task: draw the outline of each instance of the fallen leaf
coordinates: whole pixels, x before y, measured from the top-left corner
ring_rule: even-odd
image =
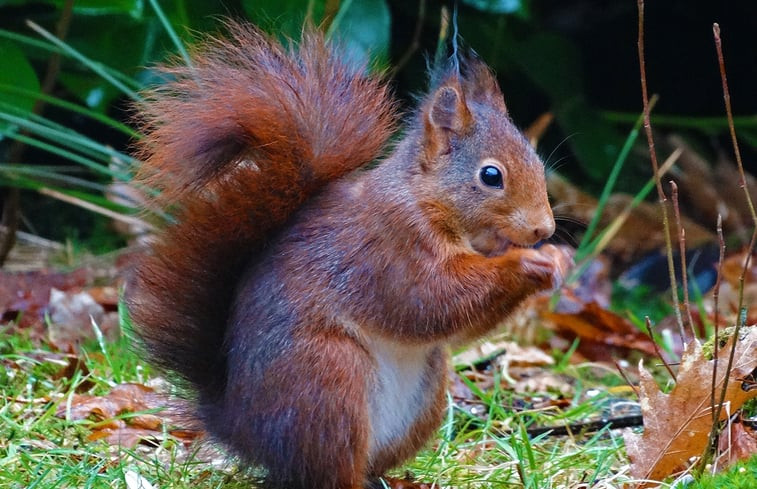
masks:
[[[545,366],[554,364],[554,360],[552,356],[548,355],[538,348],[530,346],[522,346],[512,341],[485,341],[475,344],[454,356],[453,360],[455,365],[473,365],[483,361],[487,362],[495,359],[496,363],[505,368],[508,366]]]
[[[614,353],[618,356],[623,356],[630,350],[637,350],[652,356],[657,354],[652,340],[638,329],[629,321],[614,313],[601,307],[597,303],[591,302],[586,304],[576,313],[543,313],[544,319],[552,323],[556,331],[564,336],[577,337],[581,339],[578,350],[584,357],[594,361],[611,361]]]
[[[719,441],[719,452],[723,454],[723,460],[726,466],[730,465],[739,461],[747,459],[757,454],[757,433],[752,429],[747,427],[740,421],[729,423],[729,430],[725,433],[721,434]]]
[[[640,397],[645,428],[642,435],[629,432],[624,433],[626,448],[630,459],[632,475],[642,480],[660,480],[683,467],[691,457],[701,455],[706,445],[712,427],[711,394],[711,383],[714,360],[706,361],[699,342],[693,341],[688,343],[682,357],[676,384],[669,394],[662,393],[649,372],[643,366],[643,361],[639,365]],[[734,413],[747,400],[757,395],[757,390],[748,391],[742,390],[742,382],[757,366],[757,325],[743,329],[735,351],[733,367],[729,374],[724,406],[720,415],[720,421]],[[720,393],[726,378],[727,363],[724,359],[734,341],[732,337],[722,349],[721,359],[718,363],[715,392]]]
[[[5,320],[11,320],[21,313],[24,320],[24,326],[43,317],[50,298],[50,292],[53,287],[65,291],[79,288],[92,281],[93,272],[85,267],[69,273],[57,273],[44,270],[40,271],[20,273],[10,273],[0,270],[0,315]]]
[[[74,395],[70,403],[61,403],[55,415],[75,420],[94,418],[96,422],[92,432],[88,437],[90,441],[105,439],[109,444],[131,447],[142,441],[162,436],[164,425],[172,425],[180,418],[168,408],[156,414],[141,412],[164,409],[169,403],[169,398],[142,384],[128,383],[116,385],[107,396]],[[202,432],[183,429],[177,431],[177,439],[190,440],[200,436]],[[191,436],[192,431],[195,435]]]
[[[80,372],[81,378],[75,388],[75,392],[80,393],[90,390],[95,384],[88,378],[90,373],[86,363],[82,359],[75,355],[69,355],[67,365],[53,375],[53,379],[55,380],[64,378],[73,380],[75,373]]]
[[[567,398],[571,398],[575,393],[575,387],[566,376],[542,369],[532,368],[519,368],[511,371],[510,385],[507,386],[517,393],[556,393]]]

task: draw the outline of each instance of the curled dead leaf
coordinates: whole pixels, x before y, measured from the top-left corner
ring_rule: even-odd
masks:
[[[627,452],[631,461],[631,472],[634,477],[645,480],[661,480],[683,467],[690,458],[701,455],[707,443],[713,422],[713,407],[711,403],[711,382],[715,361],[705,359],[699,342],[693,341],[687,345],[682,357],[676,385],[669,394],[662,393],[651,375],[640,362],[640,397],[645,428],[642,435],[629,432],[624,433]],[[757,325],[742,330],[741,337],[736,345],[732,370],[726,378],[727,361],[723,359],[730,350],[733,338],[722,348],[721,360],[717,364],[716,391],[718,395],[728,379],[724,405],[719,419],[723,420],[742,406],[745,401],[757,396],[757,390],[749,391],[742,389],[742,382],[757,366]]]
[[[163,409],[170,403],[168,398],[156,392],[151,388],[141,384],[128,383],[115,386],[107,396],[74,395],[70,403],[61,403],[55,415],[76,420],[92,418],[96,421],[93,425],[92,433],[87,437],[90,441],[105,439],[109,444],[131,447],[144,440],[162,436],[164,426],[174,424],[175,413]],[[186,430],[177,430],[180,440],[191,440],[200,436],[200,431]],[[161,411],[155,414],[143,411]]]

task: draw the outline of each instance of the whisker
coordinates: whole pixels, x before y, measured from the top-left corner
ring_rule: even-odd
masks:
[[[564,164],[568,162],[569,156],[570,155],[567,155],[560,158],[553,163],[551,163],[545,164],[546,171],[549,172],[556,172],[565,165]]]
[[[558,222],[566,222],[575,224],[580,226],[585,229],[587,227],[587,223],[576,218],[575,218],[568,216],[555,216],[555,221]]]
[[[568,231],[564,229],[558,228],[550,239],[549,241],[560,244],[564,244],[569,245],[575,248],[578,246],[578,241],[573,234]]]
[[[562,209],[596,209],[596,204],[573,202],[561,202],[552,206],[553,212],[558,211]]]
[[[569,135],[565,137],[556,145],[547,157],[547,158],[543,159],[545,162],[545,166],[549,167],[548,166],[550,160],[556,151],[567,141],[574,136],[578,134],[577,132]]]

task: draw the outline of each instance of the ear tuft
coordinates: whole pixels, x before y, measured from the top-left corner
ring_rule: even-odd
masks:
[[[469,110],[464,101],[462,93],[456,88],[447,85],[439,88],[434,95],[433,102],[429,114],[429,121],[435,129],[441,129],[450,131],[460,134],[470,125],[471,119],[471,115]]]

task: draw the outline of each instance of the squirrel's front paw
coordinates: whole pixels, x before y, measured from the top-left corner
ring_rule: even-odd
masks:
[[[553,291],[560,288],[568,272],[574,263],[572,249],[562,246],[557,246],[550,244],[546,244],[537,249],[523,249],[522,264],[525,275],[540,284],[540,289],[546,291]]]

